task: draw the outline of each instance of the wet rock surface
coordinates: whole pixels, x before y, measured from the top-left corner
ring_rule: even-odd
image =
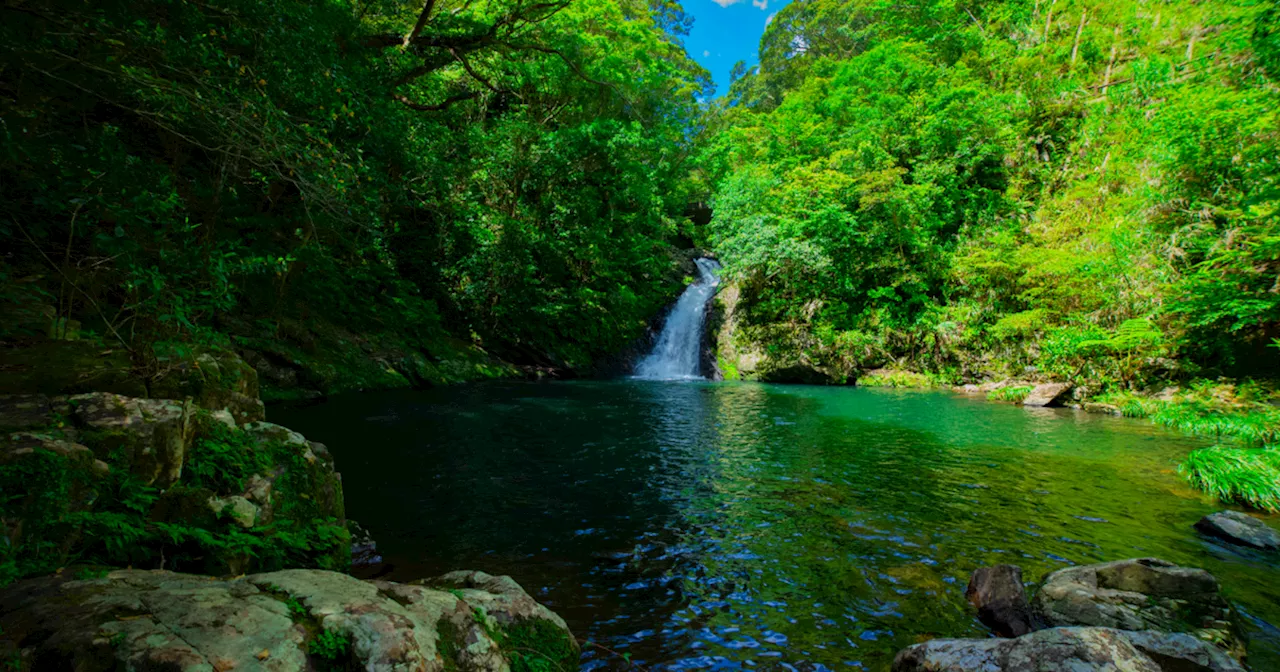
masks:
[[[978,569],[972,576],[965,593],[966,599],[978,609],[979,619],[1001,637],[1017,637],[1035,630],[1034,618],[1025,591],[1021,568],[1006,564]]]
[[[288,570],[223,580],[163,571],[118,570],[96,579],[76,580],[70,574],[23,581],[0,592],[0,653],[32,671],[145,669],[190,671],[248,669],[287,672],[320,669],[507,671],[520,656],[537,657],[569,670],[577,660],[577,646],[562,619],[532,599],[512,579],[475,572],[456,573],[436,580],[453,590],[380,581],[362,581],[340,573],[313,570]]]
[[[1225,510],[1220,512],[1208,515],[1196,523],[1195,528],[1205,534],[1234,543],[1264,550],[1280,550],[1280,533],[1253,516],[1230,510]]]

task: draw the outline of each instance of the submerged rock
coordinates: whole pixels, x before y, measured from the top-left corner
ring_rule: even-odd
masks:
[[[1024,406],[1045,407],[1059,405],[1072,389],[1072,385],[1065,383],[1044,383],[1035,386],[1022,402]]]
[[[1220,646],[1237,659],[1244,656],[1244,644],[1234,620],[1234,611],[1220,594],[1217,580],[1206,570],[1182,567],[1159,559],[1145,558],[1067,568],[1048,574],[1032,599],[1034,612],[1047,626],[1095,626],[1121,629],[1189,633]]]
[[[1021,567],[1003,564],[992,567],[983,567],[973,573],[965,594],[967,600],[978,609],[979,619],[1001,637],[1019,637],[1034,630],[1034,620],[1024,587]]]
[[[1109,628],[1083,627],[1058,627],[1031,633],[1015,639],[938,639],[906,648],[895,657],[892,670],[896,672],[1245,672],[1241,665],[1213,646],[1188,635],[1145,632],[1130,632]]]
[[[1235,511],[1225,510],[1204,517],[1195,524],[1196,529],[1206,534],[1234,543],[1266,550],[1280,550],[1280,534],[1257,518]]]
[[[0,592],[0,624],[10,649],[0,642],[0,654],[17,657],[20,669],[34,671],[142,669],[203,670],[264,669],[279,672],[334,669],[506,672],[522,656],[557,669],[573,669],[579,648],[562,619],[532,599],[513,580],[472,571],[439,578],[443,585],[465,585],[462,589],[446,590],[380,581],[362,581],[343,574],[318,570],[288,570],[224,580],[162,571],[119,570],[97,579],[75,580],[65,575],[22,581]]]

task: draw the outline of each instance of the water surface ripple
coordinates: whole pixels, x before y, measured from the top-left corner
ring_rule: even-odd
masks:
[[[1274,557],[1228,548],[1197,536],[1190,525],[1219,507],[1188,488],[1176,475],[1176,464],[1197,442],[1140,422],[1063,410],[1032,410],[932,392],[627,380],[610,382],[498,383],[341,397],[307,408],[273,408],[271,418],[330,446],[343,476],[348,514],[372,531],[395,579],[406,580],[463,568],[510,575],[568,620],[576,635],[625,654],[648,669],[886,670],[897,649],[933,637],[987,636],[962,596],[970,571],[987,563],[1019,563],[1030,580],[1069,565],[1150,555],[1212,571],[1249,620],[1252,662],[1257,670],[1280,669],[1280,635],[1267,623],[1280,623],[1280,574]],[[616,656],[588,648],[582,668],[625,667]]]

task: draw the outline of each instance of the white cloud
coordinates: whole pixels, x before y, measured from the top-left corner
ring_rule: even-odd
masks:
[[[703,55],[705,57],[709,57],[710,55],[710,54],[709,50],[704,50]]]
[[[764,11],[768,6],[769,0],[752,0],[752,5]]]
[[[765,26],[768,27],[777,15],[777,11],[773,13],[768,15],[766,19]]]
[[[722,7],[728,7],[734,4],[736,4],[744,0],[711,0]]]

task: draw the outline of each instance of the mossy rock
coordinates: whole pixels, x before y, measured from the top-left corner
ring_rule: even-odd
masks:
[[[128,351],[118,347],[106,347],[86,341],[46,341],[23,347],[0,348],[0,394],[29,394],[66,395],[90,392],[109,392],[136,397],[147,397],[148,393],[144,380],[136,373]]]
[[[29,491],[30,497],[6,500],[0,509],[10,543],[4,546],[2,582],[52,569],[74,557],[95,563],[170,568],[219,574],[301,567],[344,570],[350,561],[350,536],[346,529],[341,480],[326,448],[284,428],[266,423],[249,423],[242,429],[190,404],[98,393],[69,398],[67,425],[0,436],[0,480],[6,492]]]
[[[71,572],[22,582],[0,591],[0,628],[21,653],[18,670],[187,669],[272,669],[281,672],[316,670],[408,669],[435,672],[571,672],[577,668],[577,647],[563,620],[531,599],[518,585],[502,576],[503,596],[477,589],[458,591],[381,581],[362,581],[340,573],[312,570],[291,570],[221,579],[162,571],[123,570],[107,572]],[[505,620],[511,613],[485,613],[481,605],[501,601],[539,608],[547,617]]]

